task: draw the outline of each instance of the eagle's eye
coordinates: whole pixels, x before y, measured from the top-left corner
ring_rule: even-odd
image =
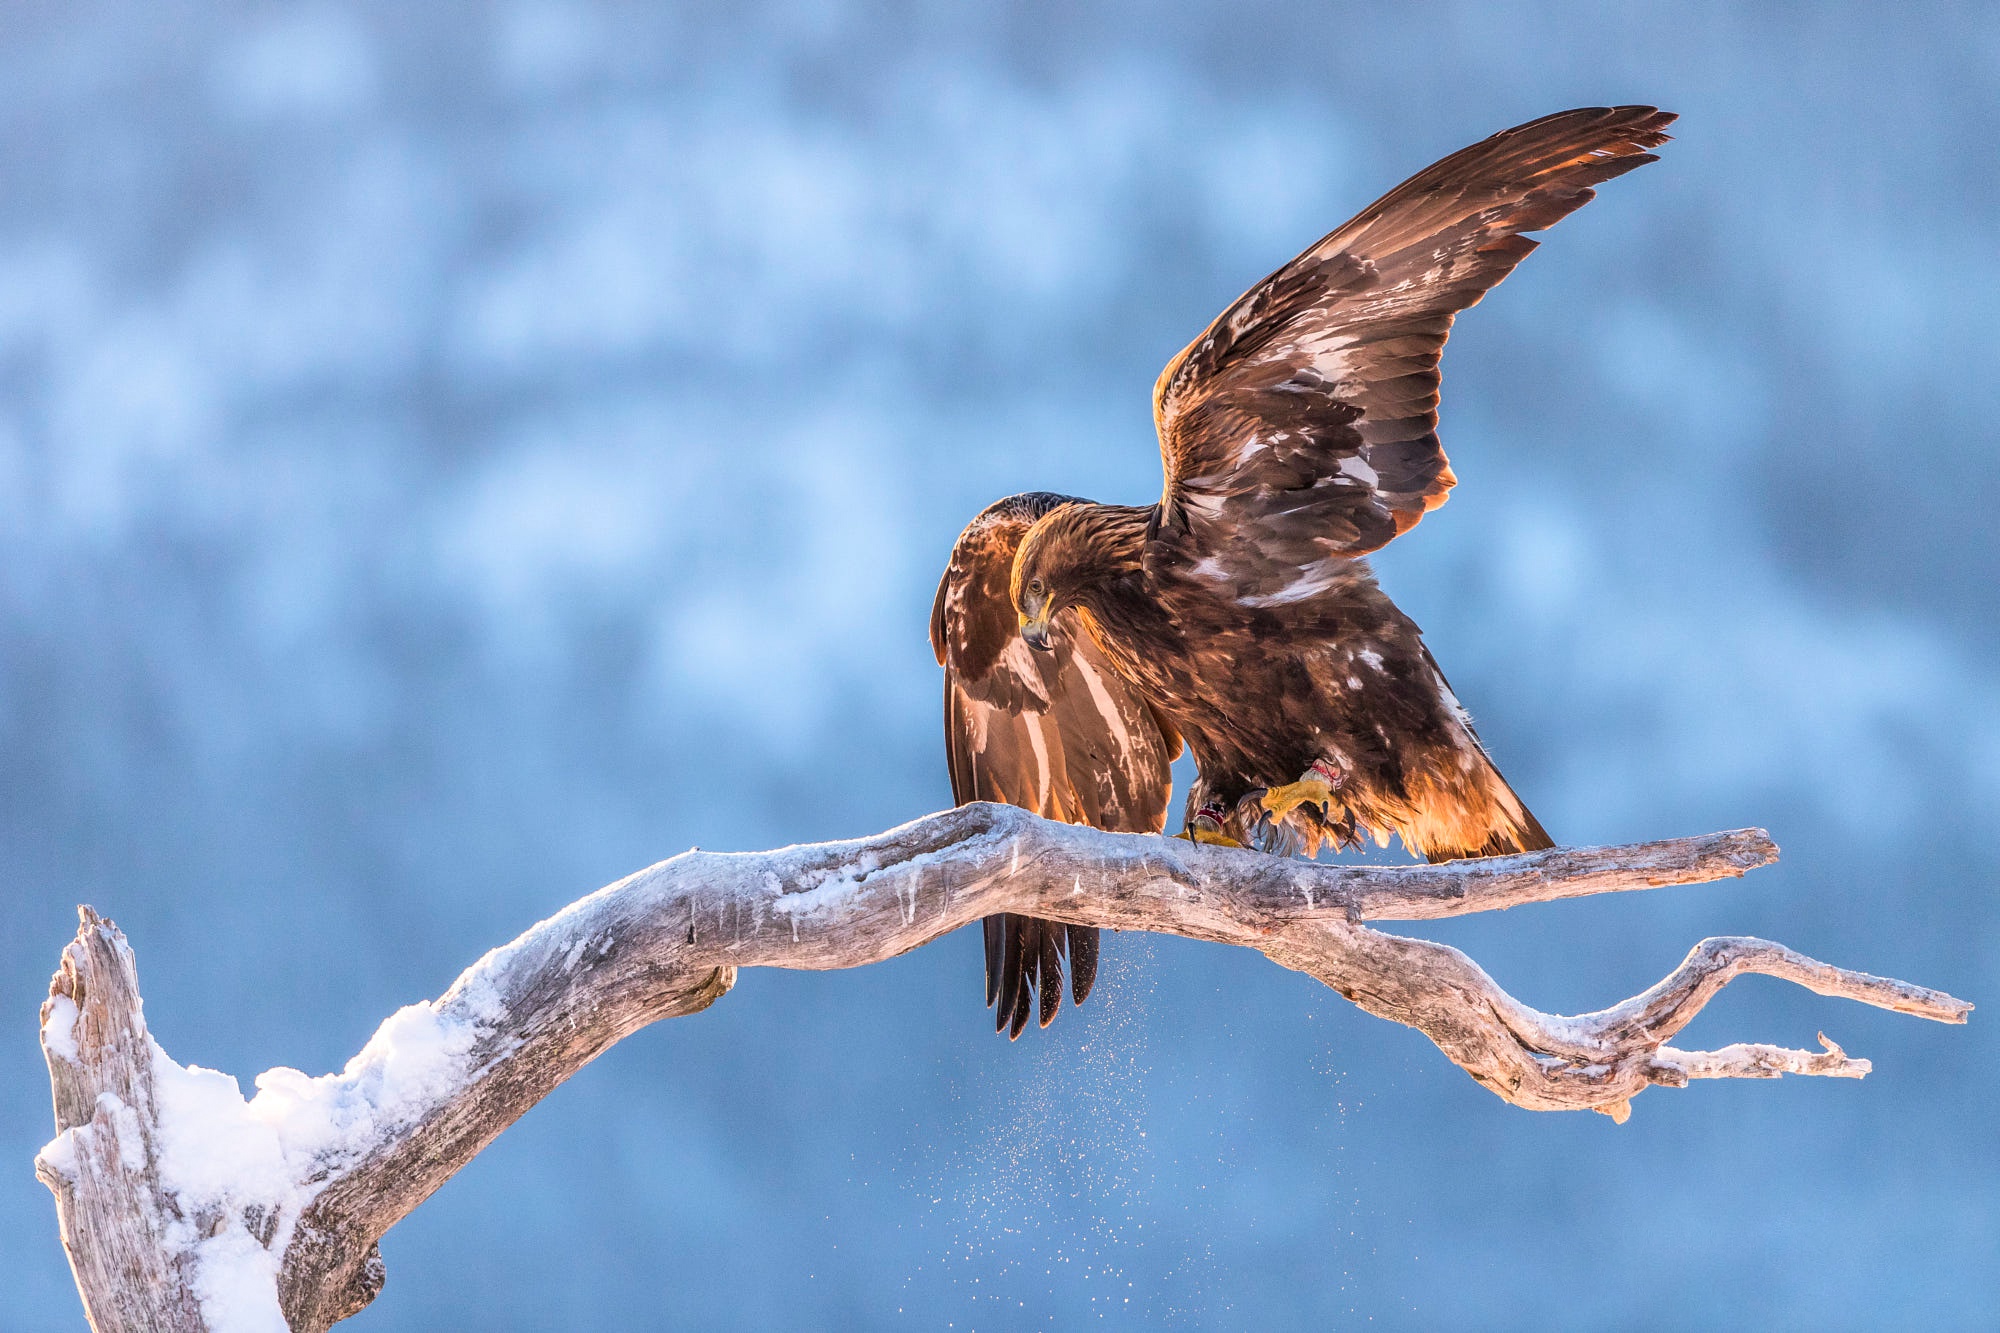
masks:
[[[1039,578],[1030,579],[1028,586],[1028,591],[1032,594],[1038,596],[1044,594],[1045,590],[1044,582]]]

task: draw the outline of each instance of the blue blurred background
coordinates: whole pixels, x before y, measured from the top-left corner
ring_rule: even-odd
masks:
[[[949,803],[926,618],[934,580],[959,525],[995,496],[1041,487],[1138,502],[1159,485],[1147,394],[1158,367],[1240,290],[1409,172],[1491,131],[1573,104],[1649,100],[1684,113],[1664,162],[1613,183],[1462,324],[1446,356],[1444,434],[1463,485],[1380,569],[1471,705],[1503,767],[1561,841],[1589,844],[1766,824],[1786,861],[1744,880],[1437,925],[1529,1004],[1573,1013],[1650,985],[1706,933],[1760,932],[1827,959],[2000,1001],[1994,891],[2000,776],[1995,297],[2000,295],[2000,19],[1990,7],[1462,6],[367,4],[204,6],[127,2],[10,7],[0,38],[0,909],[0,1265],[8,1330],[80,1324],[48,1197],[28,1168],[51,1123],[32,1017],[80,900],[116,916],[137,949],[153,1030],[175,1057],[232,1071],[338,1068],[387,1014],[571,898],[683,847],[752,848],[873,831]],[[1716,1002],[1681,1044],[1835,1039],[1876,1063],[1870,1080],[1708,1084],[1642,1097],[1629,1124],[1508,1108],[1425,1043],[1246,951],[1115,936],[1098,999],[1009,1047],[981,1011],[976,931],[888,964],[845,975],[748,973],[712,1012],[635,1035],[556,1093],[387,1238],[388,1288],[355,1329],[889,1325],[1003,1329],[1077,1324],[1974,1327],[2000,1300],[2000,1052],[1988,1014],[1946,1029],[1747,979]]]

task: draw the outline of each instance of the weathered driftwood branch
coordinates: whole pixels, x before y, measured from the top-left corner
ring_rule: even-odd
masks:
[[[147,1037],[131,953],[116,930],[87,908],[43,1009],[43,1042],[55,1090],[58,1136],[39,1156],[88,1312],[98,1329],[326,1328],[368,1304],[384,1281],[376,1241],[533,1104],[618,1039],[648,1023],[701,1010],[729,989],[738,966],[845,969],[892,957],[997,910],[1244,945],[1322,981],[1370,1012],[1419,1029],[1482,1084],[1519,1107],[1599,1110],[1623,1121],[1637,1092],[1705,1077],[1862,1076],[1870,1069],[1829,1042],[1817,1053],[1745,1045],[1688,1053],[1665,1045],[1731,979],[1748,971],[1936,1021],[1963,1022],[1971,1005],[1934,990],[1829,966],[1756,938],[1707,939],[1659,985],[1612,1008],[1571,1018],[1544,1014],[1513,999],[1459,949],[1371,930],[1364,921],[1430,919],[1565,898],[1738,876],[1777,857],[1769,838],[1755,829],[1613,849],[1567,849],[1448,865],[1387,868],[1313,865],[1238,851],[1049,823],[1011,807],[972,804],[867,839],[749,854],[686,853],[582,899],[471,966],[442,998],[394,1014],[344,1072],[312,1080],[294,1070],[267,1071],[247,1104],[227,1077],[174,1064]]]

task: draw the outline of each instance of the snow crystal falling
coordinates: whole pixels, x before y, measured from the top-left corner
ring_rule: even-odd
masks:
[[[1089,1004],[1065,1011],[1053,1027],[1027,1035],[991,1067],[969,1071],[969,1086],[955,1092],[966,1121],[953,1137],[965,1146],[940,1163],[925,1156],[910,1187],[922,1191],[946,1239],[932,1260],[972,1307],[965,1321],[973,1328],[994,1317],[1071,1321],[1082,1310],[1099,1317],[1147,1309],[1158,1293],[1138,1289],[1129,1262],[1149,1242],[1145,1220],[1157,1172],[1146,1134],[1149,1111],[1149,1000],[1154,984],[1154,951],[1144,935],[1125,933],[1107,951]],[[1077,1284],[1087,1293],[1080,1307],[1072,1300]],[[1040,1315],[1029,1307],[1038,1296],[1047,1303]]]

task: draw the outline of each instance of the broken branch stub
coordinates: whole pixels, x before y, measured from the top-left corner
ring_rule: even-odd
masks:
[[[131,952],[116,929],[87,908],[43,1009],[43,1043],[55,1092],[58,1136],[39,1155],[86,1308],[97,1329],[210,1329],[245,1316],[242,1301],[299,1333],[316,1333],[364,1307],[383,1286],[378,1239],[548,1092],[621,1037],[651,1022],[704,1009],[729,989],[739,966],[848,969],[897,955],[1002,910],[1085,925],[1162,932],[1248,947],[1320,980],[1371,1013],[1418,1029],[1474,1078],[1512,1104],[1538,1110],[1598,1110],[1622,1121],[1639,1091],[1708,1077],[1863,1076],[1869,1067],[1825,1040],[1819,1053],[1748,1044],[1692,1053],[1665,1045],[1731,979],[1749,971],[1933,1021],[1962,1022],[1972,1006],[1936,990],[1829,966],[1770,942],[1736,936],[1702,941],[1660,984],[1611,1008],[1569,1018],[1541,1013],[1512,998],[1459,949],[1373,930],[1366,921],[1433,919],[1579,896],[1733,877],[1776,859],[1776,847],[1757,829],[1607,849],[1558,849],[1501,858],[1393,868],[1316,864],[1049,822],[1010,806],[974,803],[869,838],[740,855],[690,851],[579,900],[473,964],[442,997],[399,1010],[339,1075],[267,1070],[248,1102],[228,1077],[172,1062],[146,1035]]]

